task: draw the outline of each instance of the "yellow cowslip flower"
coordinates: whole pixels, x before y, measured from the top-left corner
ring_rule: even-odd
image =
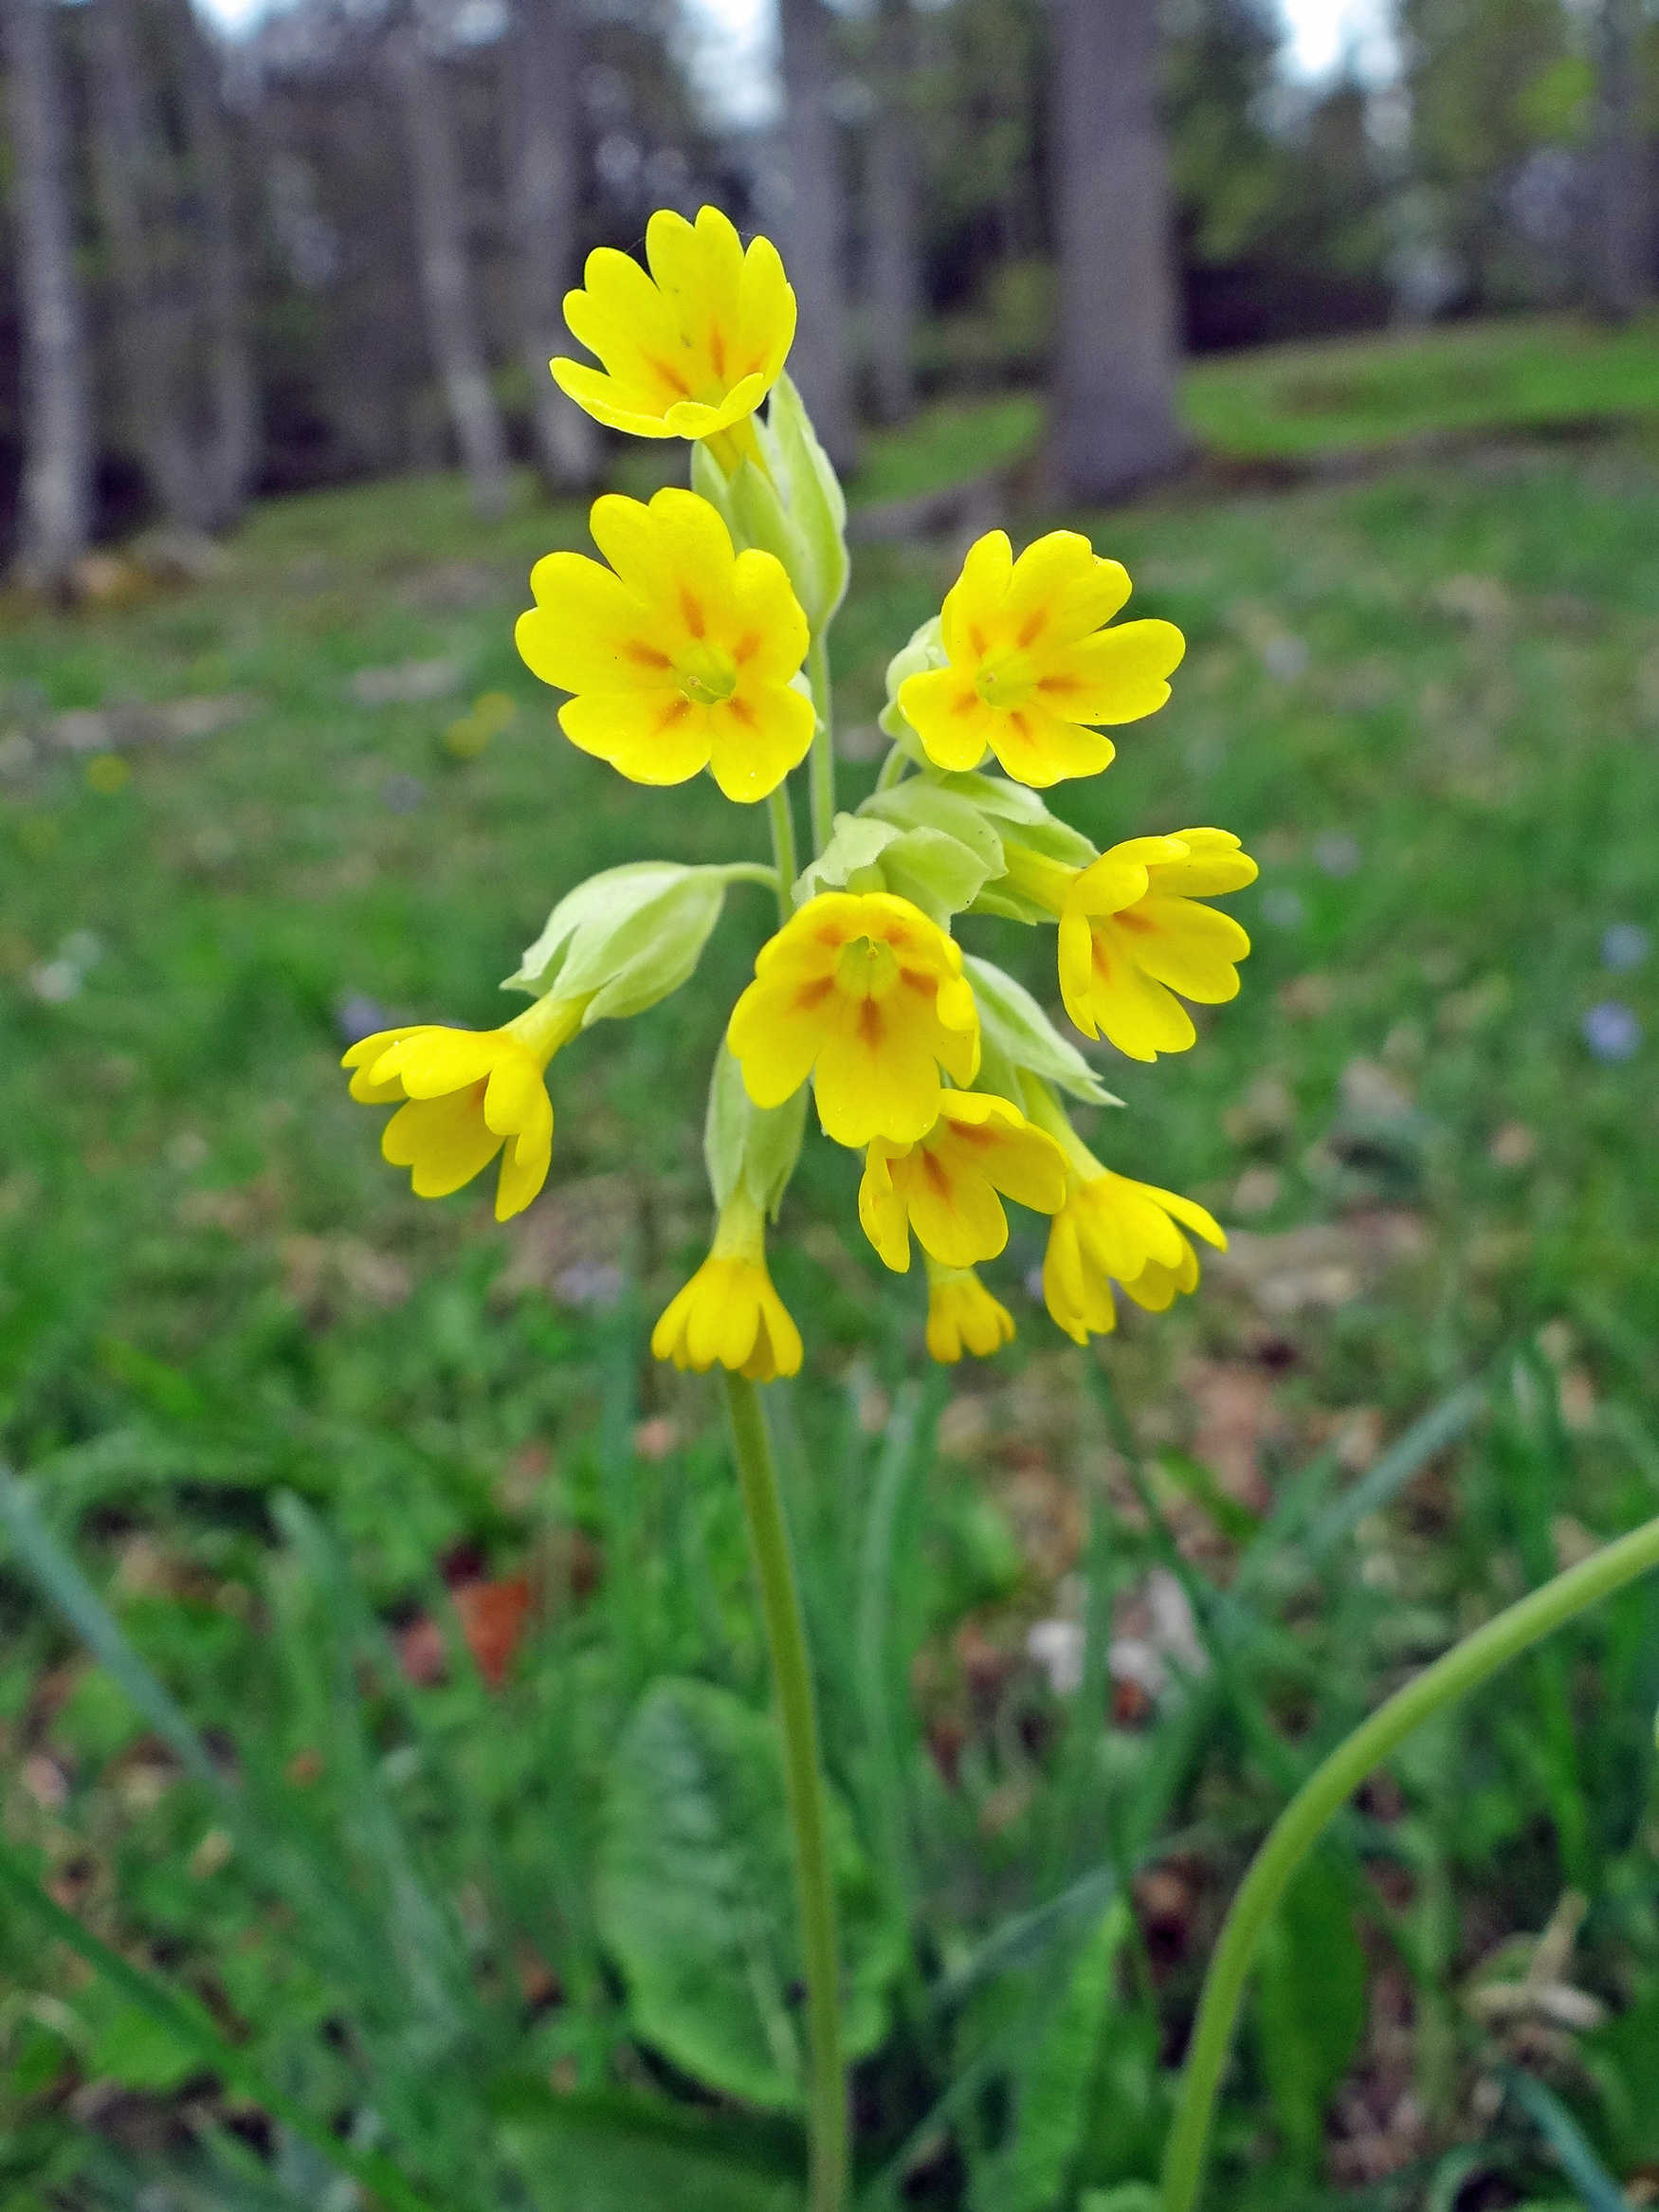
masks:
[[[642,436],[720,440],[739,425],[753,443],[747,421],[780,375],[795,333],[796,303],[775,246],[757,236],[745,251],[730,220],[718,209],[704,205],[693,225],[672,210],[654,212],[645,232],[648,274],[629,254],[600,247],[586,259],[583,288],[566,294],[563,312],[572,334],[603,363],[602,371],[560,356],[549,364],[559,388],[604,426]]]
[[[1096,557],[1086,538],[1069,531],[1052,532],[1028,546],[1015,562],[1007,534],[995,530],[976,540],[942,607],[940,636],[949,666],[911,675],[901,685],[897,703],[935,765],[952,771],[973,770],[990,748],[1011,778],[1037,788],[1103,770],[1114,758],[1114,743],[1090,725],[1133,722],[1160,708],[1171,693],[1167,680],[1185,651],[1182,632],[1164,620],[1142,620],[1103,628],[1130,595],[1130,579],[1120,563]]]
[[[1012,1315],[981,1284],[974,1271],[944,1268],[926,1258],[930,1295],[925,1342],[931,1357],[940,1364],[956,1364],[966,1351],[979,1358],[989,1357],[1016,1335]]]
[[[859,1216],[866,1234],[888,1268],[902,1273],[909,1269],[911,1230],[927,1254],[946,1268],[963,1271],[1004,1251],[1009,1229],[999,1193],[1037,1211],[1051,1214],[1064,1202],[1067,1179],[1065,1157],[1053,1139],[1030,1124],[1017,1107],[998,1096],[949,1090],[940,1095],[939,1118],[925,1137],[916,1143],[896,1143],[878,1137],[869,1143],[859,1197]]]
[[[1192,1046],[1197,1032],[1175,993],[1204,1004],[1226,1002],[1239,992],[1236,965],[1251,950],[1248,933],[1230,916],[1198,903],[1204,898],[1239,889],[1255,880],[1258,868],[1231,833],[1212,829],[1188,829],[1169,837],[1144,837],[1119,844],[1086,868],[1075,869],[1012,843],[1004,843],[1010,882],[1059,916],[1058,966],[1063,1001],[1073,1023],[1088,1037],[1103,1034],[1124,1054],[1144,1061]]]
[[[632,781],[655,785],[680,784],[708,766],[725,796],[744,803],[763,799],[809,752],[817,722],[811,700],[791,685],[808,650],[809,627],[781,562],[761,549],[735,553],[727,527],[714,506],[689,490],[666,486],[647,504],[620,495],[606,495],[593,503],[589,527],[610,566],[571,551],[554,552],[536,563],[530,581],[538,605],[520,615],[514,633],[520,656],[538,679],[574,694],[557,711],[560,727],[574,745],[610,762]]]
[[[477,1033],[427,1024],[389,1030],[360,1040],[346,1052],[341,1065],[354,1070],[350,1095],[364,1104],[407,1100],[382,1134],[382,1155],[394,1165],[410,1167],[412,1190],[424,1198],[447,1196],[472,1179],[505,1147],[496,1195],[496,1218],[504,1221],[529,1205],[543,1186],[551,1161],[555,1118],[543,1073],[555,1052],[580,1029],[588,996],[561,999],[549,996],[497,1030]]]
[[[650,1338],[653,1356],[703,1373],[717,1362],[757,1382],[798,1372],[804,1352],[799,1332],[772,1285],[764,1258],[764,1215],[740,1186],[720,1217],[710,1254],[661,1315]]]
[[[878,1138],[912,1144],[931,1130],[940,1112],[939,1063],[965,1088],[978,1070],[980,1049],[978,1015],[959,949],[948,935],[908,901],[884,893],[828,892],[807,902],[758,953],[754,980],[738,1000],[726,1034],[751,1101],[762,1107],[781,1106],[812,1075],[821,1124],[831,1140],[860,1149]]]
[[[1077,1342],[1115,1329],[1114,1281],[1140,1307],[1157,1312],[1166,1309],[1178,1292],[1192,1292],[1199,1282],[1199,1263],[1192,1244],[1176,1226],[1178,1222],[1224,1251],[1226,1235],[1206,1210],[1185,1197],[1115,1174],[1086,1154],[1093,1172],[1072,1172],[1065,1203],[1053,1218],[1043,1269],[1044,1297],[1052,1319]]]

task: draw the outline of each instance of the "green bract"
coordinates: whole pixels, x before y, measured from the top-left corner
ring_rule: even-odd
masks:
[[[740,1185],[761,1212],[775,1220],[798,1159],[806,1124],[808,1090],[804,1085],[783,1106],[759,1108],[748,1098],[738,1063],[722,1041],[712,1071],[704,1128],[704,1158],[717,1212],[723,1213]]]
[[[554,909],[543,931],[501,987],[541,997],[555,992],[563,999],[593,995],[583,1018],[584,1028],[600,1019],[628,1017],[655,1004],[688,980],[720,915],[728,883],[753,872],[744,867],[695,867],[644,861],[603,871],[569,893]]]
[[[972,982],[980,1013],[982,1065],[977,1086],[1024,1104],[1016,1071],[1027,1070],[1090,1104],[1120,1106],[1124,1103],[1103,1088],[1085,1057],[1061,1035],[1033,996],[1002,970],[987,960],[965,954],[963,965]]]

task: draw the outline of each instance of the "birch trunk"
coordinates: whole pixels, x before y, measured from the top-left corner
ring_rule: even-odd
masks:
[[[478,309],[465,246],[458,157],[453,122],[440,65],[425,52],[413,27],[405,27],[392,39],[392,65],[400,101],[411,184],[421,286],[430,348],[443,383],[451,421],[477,510],[488,517],[503,512],[508,493],[506,445],[501,417],[489,380]]]
[[[1177,346],[1168,176],[1158,120],[1155,0],[1060,0],[1055,95],[1061,307],[1055,398],[1054,463],[1066,493],[1078,501],[1110,500],[1176,466],[1184,449],[1176,413]]]
[[[25,580],[39,590],[62,591],[89,539],[93,504],[92,419],[82,307],[75,269],[67,134],[55,40],[54,0],[3,0],[6,59],[9,81],[23,352],[25,456],[20,503],[18,566]]]
[[[846,473],[857,463],[845,283],[842,263],[846,202],[838,128],[830,109],[833,69],[823,0],[779,0],[783,73],[788,107],[786,140],[792,191],[781,244],[798,303],[798,328],[790,366],[824,447],[837,468]]]
[[[598,442],[594,423],[554,384],[548,366],[553,354],[571,348],[561,311],[564,289],[574,279],[578,185],[578,120],[576,92],[581,43],[569,0],[519,0],[516,29],[503,44],[502,110],[508,147],[510,217],[516,260],[518,306],[524,365],[530,382],[537,463],[547,490],[558,496],[591,485],[598,469]]]
[[[921,291],[919,262],[919,168],[909,97],[913,57],[909,0],[883,0],[881,42],[882,98],[870,145],[866,178],[870,287],[871,363],[876,408],[883,420],[891,424],[905,421],[914,406],[913,344]]]

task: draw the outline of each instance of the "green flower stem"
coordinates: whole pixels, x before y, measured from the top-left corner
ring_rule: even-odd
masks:
[[[787,923],[793,914],[792,892],[797,873],[794,827],[787,777],[771,794],[768,802],[775,868],[775,879],[780,923]]]
[[[847,2087],[840,2038],[835,1904],[829,1853],[824,1785],[820,1769],[813,1694],[802,1617],[771,1446],[758,1392],[748,1379],[728,1371],[726,1380],[738,1466],[759,1586],[784,1744],[787,1796],[793,1833],[805,1966],[810,2052],[810,2156],[809,2212],[841,2212],[848,2166]]]
[[[821,631],[810,645],[807,667],[819,725],[812,743],[810,770],[811,810],[814,857],[823,853],[832,834],[836,802],[832,700],[825,635]]]
[[[1212,2117],[1255,1948],[1298,1866],[1329,1820],[1372,1771],[1421,1723],[1473,1690],[1568,1619],[1659,1564],[1658,1518],[1559,1576],[1480,1628],[1390,1698],[1322,1764],[1284,1812],[1257,1854],[1232,1903],[1207,1973],[1164,2162],[1162,2194],[1163,2212],[1191,2212],[1198,2197]]]

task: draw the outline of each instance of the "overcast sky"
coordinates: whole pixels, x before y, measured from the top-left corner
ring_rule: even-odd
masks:
[[[1388,32],[1389,0],[1278,0],[1288,32],[1285,60],[1291,74],[1304,78],[1322,77],[1352,52],[1368,78],[1386,74],[1392,47]],[[702,41],[706,63],[714,64],[729,96],[733,76],[746,67],[764,66],[775,0],[689,0],[705,27]],[[227,26],[241,27],[283,0],[203,0],[203,4]]]

